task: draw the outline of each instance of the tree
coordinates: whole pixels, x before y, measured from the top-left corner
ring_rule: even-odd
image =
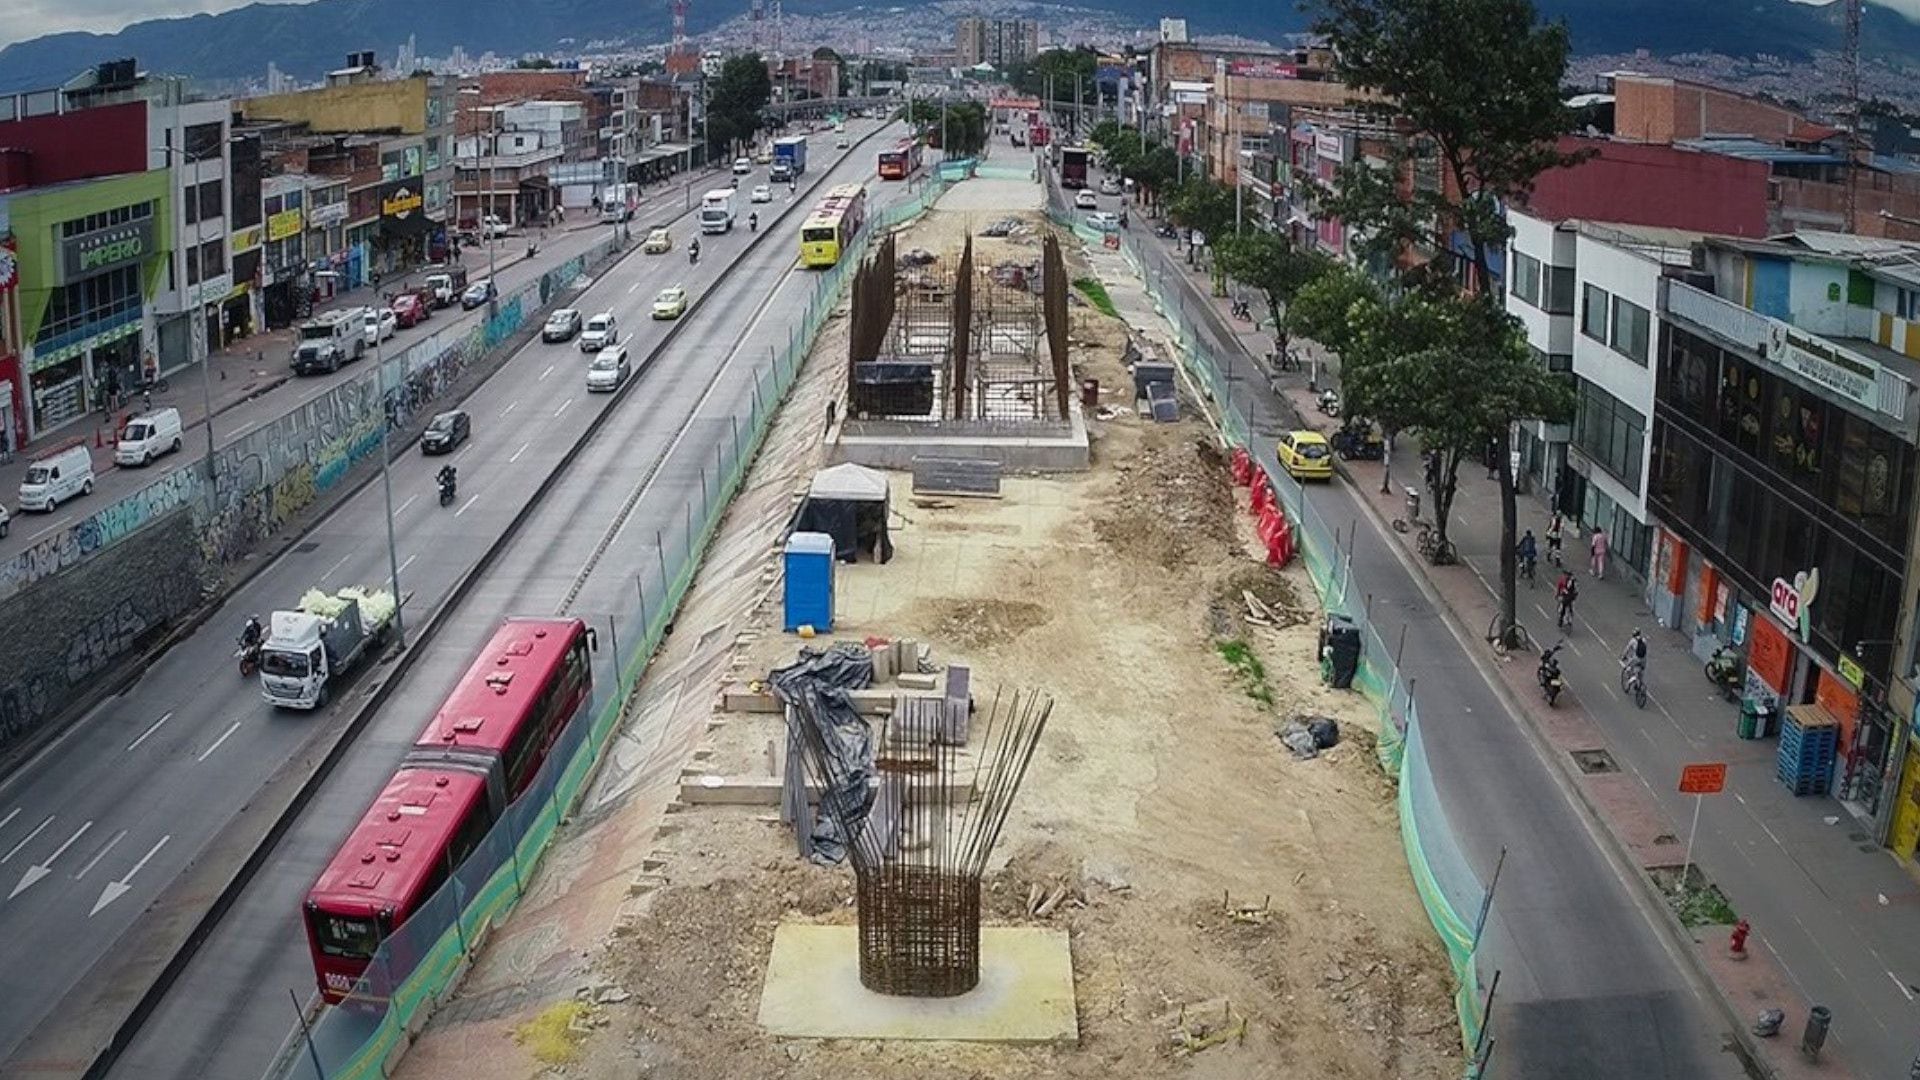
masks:
[[[1217,244],[1232,232],[1235,216],[1234,191],[1225,185],[1197,175],[1179,187],[1168,207],[1171,216],[1177,224],[1199,231],[1207,243]],[[1215,295],[1224,292],[1217,261],[1212,272]],[[1190,264],[1195,254],[1191,245],[1188,252]]]
[[[989,122],[985,106],[976,101],[956,101],[946,103],[944,113],[940,100],[913,99],[898,114],[915,128],[929,136],[930,141],[940,141],[943,156],[952,159],[976,156],[984,150],[987,141]]]
[[[735,146],[752,138],[761,125],[761,113],[771,96],[772,84],[765,62],[757,53],[727,58],[718,77],[711,83],[706,122],[706,134],[709,151],[722,150],[731,151]]]
[[[1361,161],[1343,169],[1325,208],[1351,225],[1370,232],[1377,251],[1390,246],[1396,255],[1418,245],[1449,251],[1450,233],[1463,233],[1469,255],[1465,277],[1483,290],[1495,279],[1493,255],[1511,236],[1502,207],[1530,192],[1539,173],[1579,161],[1556,147],[1573,120],[1559,93],[1569,50],[1565,24],[1541,25],[1531,0],[1316,0],[1316,31],[1327,38],[1346,86],[1375,96],[1368,111],[1411,132],[1393,152],[1386,173]],[[1438,440],[1458,465],[1456,441],[1470,427],[1491,442],[1502,502],[1501,634],[1515,645],[1517,514],[1509,449],[1513,423],[1530,418],[1560,420],[1571,414],[1571,394],[1565,382],[1532,361],[1496,298],[1441,292],[1440,276],[1430,272],[1406,280],[1419,302],[1451,307],[1446,315],[1430,311],[1438,338],[1403,364],[1376,365],[1380,378],[1405,378],[1447,402],[1455,419],[1422,436]],[[1418,159],[1431,158],[1444,173],[1444,183],[1399,190],[1398,181]],[[1435,493],[1437,513],[1451,504],[1453,474],[1449,469]],[[1353,379],[1352,360],[1343,354],[1344,376]],[[1482,340],[1459,337],[1459,333],[1483,333]],[[1440,384],[1426,377],[1444,373]]]
[[[1308,284],[1325,274],[1331,264],[1329,259],[1315,252],[1298,250],[1288,237],[1259,230],[1251,230],[1225,236],[1216,249],[1216,263],[1225,275],[1261,291],[1274,322],[1277,354],[1284,356],[1289,346],[1289,337],[1283,316],[1297,293]]]

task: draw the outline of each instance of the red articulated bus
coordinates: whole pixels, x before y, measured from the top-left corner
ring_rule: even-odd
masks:
[[[880,179],[905,179],[921,167],[923,150],[919,140],[912,138],[899,141],[894,148],[881,152],[878,156],[878,175]]]
[[[446,699],[393,778],[337,852],[305,899],[304,918],[318,983],[327,1002],[338,1003],[349,994],[378,947],[445,883],[509,806],[529,788],[563,731],[591,696],[593,631],[578,619],[512,619],[503,623]],[[395,958],[395,971],[410,970],[407,958]]]

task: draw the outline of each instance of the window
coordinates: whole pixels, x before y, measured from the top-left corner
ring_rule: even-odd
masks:
[[[1903,288],[1897,288],[1895,314],[1901,319],[1907,321],[1920,321],[1920,291]]]
[[[60,227],[62,238],[72,238],[132,223],[132,222],[152,217],[153,203],[147,202],[98,213],[63,222]]]
[[[1560,373],[1571,372],[1573,364],[1572,354],[1560,353],[1547,353],[1530,344],[1529,349],[1535,361],[1551,372]]]
[[[219,159],[223,156],[224,144],[223,124],[217,120],[213,122],[187,126],[184,131],[183,155],[188,162],[199,162]]]
[[[206,242],[198,250],[198,259],[191,248],[187,253],[187,282],[189,286],[199,284],[203,277],[202,268],[204,268],[204,277],[212,278],[224,273],[226,269],[224,239],[214,239]]]
[[[1515,251],[1512,256],[1512,295],[1532,306],[1541,307],[1541,263],[1534,257]]]
[[[45,315],[34,338],[43,348],[61,336],[101,324],[114,325],[130,313],[137,313],[143,304],[139,263],[118,268],[51,290]]]
[[[1608,341],[1609,307],[1610,296],[1607,292],[1591,284],[1585,284],[1583,292],[1583,301],[1582,332],[1588,337],[1604,343]]]
[[[221,218],[224,213],[223,204],[224,190],[223,181],[217,178],[203,183],[185,193],[185,223],[191,225],[200,221]]]
[[[1646,309],[1616,296],[1613,300],[1613,309],[1609,344],[1617,352],[1643,366],[1648,365],[1648,350],[1650,331],[1650,315]]]
[[[1550,314],[1565,315],[1573,315],[1575,308],[1575,275],[1572,267],[1547,267],[1548,272],[1546,293],[1543,304]]]
[[[1594,384],[1583,379],[1579,383],[1574,440],[1591,458],[1633,491],[1639,491],[1646,422],[1642,414],[1616,399]]]

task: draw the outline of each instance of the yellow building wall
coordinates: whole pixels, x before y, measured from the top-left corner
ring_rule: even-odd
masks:
[[[327,87],[285,94],[246,99],[239,103],[239,110],[247,120],[273,120],[307,123],[314,132],[346,132],[392,130],[407,134],[423,134],[426,124],[428,83],[424,77]]]

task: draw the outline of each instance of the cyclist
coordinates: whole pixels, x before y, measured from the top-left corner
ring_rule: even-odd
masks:
[[[1550,562],[1557,566],[1562,565],[1561,548],[1562,550],[1564,524],[1562,515],[1556,510],[1551,518],[1545,534],[1547,545],[1547,555]]]
[[[1647,654],[1647,643],[1640,630],[1635,628],[1627,642],[1620,658],[1622,667],[1630,669],[1640,676],[1644,676]]]
[[[1516,556],[1519,562],[1521,574],[1530,582],[1534,580],[1538,555],[1537,541],[1529,528],[1516,545]]]
[[[1578,593],[1577,583],[1572,573],[1563,568],[1554,588],[1558,602],[1558,623],[1563,628],[1571,627],[1573,620],[1573,609]]]

